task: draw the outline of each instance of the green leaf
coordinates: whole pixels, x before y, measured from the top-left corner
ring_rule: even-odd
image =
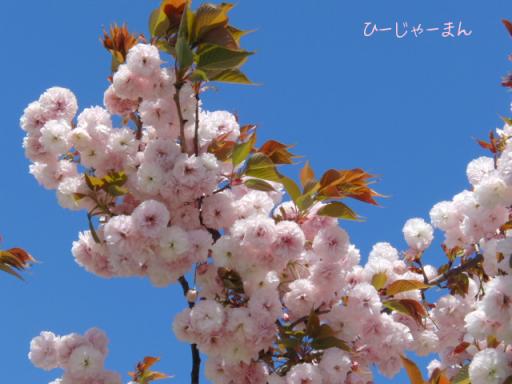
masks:
[[[345,204],[337,201],[332,202],[328,203],[318,210],[317,215],[323,216],[327,216],[341,219],[352,220],[358,220],[357,214]]]
[[[263,180],[259,179],[248,179],[244,181],[245,186],[251,189],[268,192],[275,191],[274,187],[269,183]]]
[[[199,53],[198,67],[203,70],[207,71],[212,70],[220,70],[237,69],[242,65],[253,52],[242,50],[234,50],[224,47],[215,45],[211,45]]]
[[[244,84],[249,85],[255,85],[244,73],[237,69],[228,69],[212,77],[210,80],[213,81],[228,83]]]
[[[164,40],[158,40],[156,43],[157,48],[161,51],[171,55],[174,56],[176,56],[176,49],[170,45],[168,41]]]
[[[85,173],[84,175],[86,183],[90,190],[97,191],[102,188],[105,184],[103,180],[97,177],[89,175]]]
[[[316,335],[320,328],[320,319],[318,315],[313,308],[310,312],[307,322],[306,329],[306,334],[312,337],[316,336]]]
[[[192,82],[205,82],[209,80],[208,77],[207,73],[201,70],[196,68],[191,74],[190,77],[189,77]]]
[[[270,181],[281,182],[281,177],[277,171],[274,164],[269,157],[261,153],[254,153],[247,161],[246,169],[244,173],[245,175]]]
[[[413,318],[418,324],[422,324],[422,319],[428,315],[425,309],[422,304],[415,300],[409,299],[403,299],[397,300],[393,299],[393,300],[384,301],[382,304],[387,308],[394,311],[407,315]]]
[[[188,68],[193,64],[194,60],[194,54],[188,42],[187,38],[183,36],[179,36],[177,40],[175,48],[176,50],[176,58],[179,68],[184,70]]]
[[[194,24],[192,30],[193,41],[200,40],[201,36],[211,30],[220,26],[227,26],[228,20],[228,12],[233,8],[234,4],[224,3],[218,5],[209,3],[203,4],[196,10]]]
[[[241,163],[245,160],[250,153],[253,148],[256,141],[256,135],[253,133],[248,140],[242,143],[239,143],[235,145],[232,156],[232,162],[234,167],[238,166]]]
[[[373,275],[371,283],[377,291],[383,288],[384,288],[388,278],[387,279],[387,275],[385,272],[381,272]]]
[[[160,37],[165,36],[166,33],[170,25],[169,20],[167,16],[161,6],[152,12],[149,19],[149,31],[151,36]]]
[[[310,208],[316,201],[316,199],[310,194],[303,194],[297,198],[296,204],[299,209],[304,211]]]
[[[331,348],[338,348],[345,351],[349,352],[350,350],[349,346],[342,340],[332,336],[328,337],[319,339],[314,339],[311,344],[313,348],[318,349],[323,349],[323,350]]]
[[[241,30],[237,28],[230,25],[227,28],[235,40],[239,43],[241,38],[242,37],[250,33],[255,32],[252,30]]]
[[[424,283],[417,280],[396,280],[389,285],[386,290],[387,295],[393,296],[399,293],[406,292],[414,290],[425,289],[430,288],[430,285]]]
[[[452,384],[471,384],[471,382],[469,378],[469,371],[468,373],[469,366],[467,365],[461,368],[458,372],[452,379]]]
[[[291,178],[287,177],[281,177],[280,182],[284,187],[291,199],[295,202],[301,196],[301,192],[300,189],[296,183]]]

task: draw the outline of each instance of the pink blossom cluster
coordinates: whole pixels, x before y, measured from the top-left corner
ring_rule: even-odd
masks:
[[[429,365],[430,372],[439,367],[452,377],[470,362],[469,375],[473,384],[502,383],[512,372],[512,286],[509,275],[512,250],[512,233],[500,234],[499,228],[508,221],[512,202],[512,142],[496,160],[484,156],[469,163],[467,174],[472,187],[448,201],[436,204],[430,213],[432,225],[417,217],[406,221],[403,230],[408,249],[402,253],[388,243],[376,243],[363,266],[360,254],[336,219],[318,214],[324,204],[319,202],[306,212],[301,212],[293,202],[282,200],[284,194],[279,183],[271,183],[273,191],[252,190],[243,184],[249,177],[241,175],[235,184],[231,176],[244,165],[221,160],[207,150],[212,142],[221,138],[235,141],[241,136],[238,121],[230,112],[203,110],[189,83],[176,89],[173,69],[165,68],[156,47],[139,43],[129,51],[126,63],[120,66],[104,96],[105,107],[85,108],[75,120],[77,101],[69,90],[52,87],[26,109],[20,123],[27,134],[24,145],[28,159],[34,161],[29,170],[44,187],[55,190],[63,208],[92,210],[96,206],[83,173],[101,178],[114,172],[123,172],[127,177],[125,194],[110,201],[110,206],[102,213],[97,231],[83,231],[71,249],[76,261],[87,270],[103,277],[147,276],[155,286],[167,286],[195,267],[197,286],[186,295],[192,305],[177,315],[172,326],[179,339],[196,345],[207,356],[206,375],[213,383],[290,384],[371,384],[374,364],[382,374],[392,378],[402,367],[401,357],[409,350],[423,356],[436,352],[440,357]],[[424,292],[413,288],[390,296],[386,290],[399,281],[430,283],[441,275],[434,266],[417,264],[433,240],[434,227],[444,232],[447,249],[460,248],[459,257],[470,257],[475,251],[483,253],[486,278],[465,273],[468,294],[455,293],[443,296],[424,310],[429,312],[420,320],[389,304],[402,300],[424,305]],[[105,353],[85,336],[57,337],[48,332],[34,339],[30,359],[42,369],[65,368],[66,375],[89,381],[87,372],[102,372]],[[300,360],[282,367],[263,356],[280,350],[284,326],[297,333],[303,332],[312,313],[317,314],[321,326],[346,345],[307,346]],[[180,139],[180,111],[185,123],[185,142]],[[81,351],[71,362],[68,344]],[[498,133],[509,137],[511,126]],[[86,357],[88,369],[79,370]],[[115,114],[122,127],[114,127]],[[67,338],[82,342],[62,343]],[[138,122],[135,127],[126,124],[130,120]],[[98,191],[98,200],[107,192]]]
[[[474,253],[483,257],[482,265],[485,276],[464,273],[469,283],[467,295],[454,294],[441,297],[430,314],[440,343],[437,351],[441,360],[434,360],[429,367],[430,371],[436,368],[444,369],[454,375],[469,362],[469,376],[473,384],[502,384],[512,373],[512,298],[511,261],[512,251],[511,232],[503,226],[509,222],[512,202],[512,143],[509,139],[512,133],[512,127],[506,124],[503,129],[497,129],[497,135],[505,144],[504,150],[494,158],[484,156],[471,161],[467,168],[467,177],[472,187],[454,196],[452,200],[440,202],[433,207],[430,214],[433,225],[445,233],[445,245],[449,248],[460,248],[459,257],[466,257]]]
[[[51,332],[43,332],[31,341],[30,348],[29,358],[34,365],[42,369],[49,371],[58,368],[63,369],[64,373],[62,377],[55,380],[50,384],[121,384],[121,378],[119,374],[105,370],[104,365],[105,360],[108,353],[108,338],[104,332],[96,328],[92,328],[83,335],[76,334],[74,333],[62,336],[58,336]]]

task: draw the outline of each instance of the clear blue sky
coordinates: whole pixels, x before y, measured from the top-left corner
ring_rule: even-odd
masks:
[[[240,0],[233,13],[234,25],[258,31],[246,38],[246,46],[257,51],[245,70],[261,87],[222,86],[207,98],[206,108],[236,110],[243,122],[260,124],[260,139],[273,138],[296,145],[295,151],[311,161],[315,169],[362,167],[382,177],[377,189],[388,196],[381,208],[359,207],[367,222],[347,225],[354,243],[366,254],[374,242],[386,240],[404,249],[400,230],[406,218],[426,215],[432,205],[466,187],[465,168],[468,161],[482,153],[472,138],[483,137],[500,123],[498,115],[509,113],[510,97],[498,81],[511,68],[506,55],[512,51],[512,43],[499,20],[512,14],[510,1],[452,0],[279,1],[263,0],[256,1]],[[126,373],[144,355],[161,356],[160,370],[177,375],[173,383],[188,383],[189,347],[176,341],[170,328],[172,317],[185,306],[179,288],[154,289],[147,280],[131,279],[104,280],[89,274],[75,264],[70,252],[71,243],[87,225],[85,215],[60,209],[53,193],[41,189],[28,173],[28,161],[24,158],[18,121],[24,107],[51,85],[69,87],[77,94],[81,108],[101,103],[109,69],[109,57],[98,41],[103,25],[126,21],[131,29],[145,33],[148,13],[159,1],[96,0],[78,1],[52,0],[3,1],[0,26],[2,41],[1,67],[3,94],[0,106],[2,125],[0,227],[5,247],[23,246],[42,262],[33,268],[24,284],[1,274],[0,363],[2,382],[20,384],[47,383],[60,372],[47,373],[32,367],[26,357],[30,339],[46,328],[62,334],[98,326],[109,332],[111,343],[107,367]],[[389,33],[369,39],[362,36],[364,21],[393,26],[395,22],[433,26],[460,20],[474,32],[470,38],[444,39],[434,33],[398,40]],[[440,258],[440,249],[433,247],[428,256],[434,262]],[[406,383],[403,375],[391,381],[378,378],[377,383]]]

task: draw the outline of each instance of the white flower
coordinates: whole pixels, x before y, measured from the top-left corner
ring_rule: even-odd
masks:
[[[182,255],[190,249],[191,245],[188,237],[187,232],[178,226],[172,226],[165,229],[160,239],[160,254],[165,260],[170,261],[175,261],[178,256]]]
[[[73,350],[69,358],[68,368],[71,373],[77,377],[86,378],[91,377],[100,372],[103,368],[104,357],[103,354],[91,346],[87,345],[83,345]]]
[[[140,76],[149,77],[158,73],[162,62],[159,55],[159,51],[156,46],[148,44],[137,44],[130,49],[126,59],[126,63],[130,71]]]
[[[414,218],[407,220],[403,228],[403,233],[406,241],[410,248],[417,250],[425,250],[431,243],[433,239],[433,229],[431,225],[427,223],[421,218]]]
[[[70,125],[64,120],[51,120],[45,124],[41,130],[41,134],[40,143],[44,146],[45,150],[53,154],[62,154],[66,152],[69,148],[69,143],[67,138],[69,133],[71,129]]]
[[[192,309],[190,313],[190,322],[193,329],[203,335],[207,335],[219,331],[223,326],[225,315],[222,305],[212,300],[204,300],[196,303],[196,304]]]
[[[510,375],[511,371],[508,364],[505,354],[497,349],[487,348],[475,354],[472,361],[469,366],[469,377],[472,384],[502,384],[506,378]]]

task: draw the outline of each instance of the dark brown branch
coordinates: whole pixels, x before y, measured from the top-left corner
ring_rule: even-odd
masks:
[[[196,156],[198,156],[199,152],[199,107],[200,97],[199,95],[201,83],[196,83],[198,84],[194,84],[195,98],[196,103],[195,108],[195,120],[194,141],[194,151]]]
[[[199,377],[201,362],[200,354],[196,344],[191,344],[192,363],[191,378],[191,384],[199,384]],[[185,277],[181,276],[178,280],[182,288],[183,293],[186,299],[187,297],[187,293],[189,292],[190,288],[189,284]],[[187,300],[189,308],[194,308],[194,303]]]
[[[183,86],[183,82],[178,79],[175,85],[175,90],[174,99],[177,109],[179,119],[180,127],[180,142],[182,149],[182,153],[188,153],[186,140],[185,133],[185,124],[186,122],[183,116],[181,105],[180,94],[181,89]]]
[[[452,277],[456,275],[466,271],[476,266],[483,261],[483,254],[478,253],[475,257],[469,260],[465,263],[440,275],[433,279],[429,281],[429,285],[439,285],[444,282],[448,280]]]
[[[136,132],[136,136],[135,136],[137,140],[141,140],[142,138],[142,129],[143,125],[140,116],[136,113],[132,113],[130,116],[133,121],[135,124],[137,129]]]

